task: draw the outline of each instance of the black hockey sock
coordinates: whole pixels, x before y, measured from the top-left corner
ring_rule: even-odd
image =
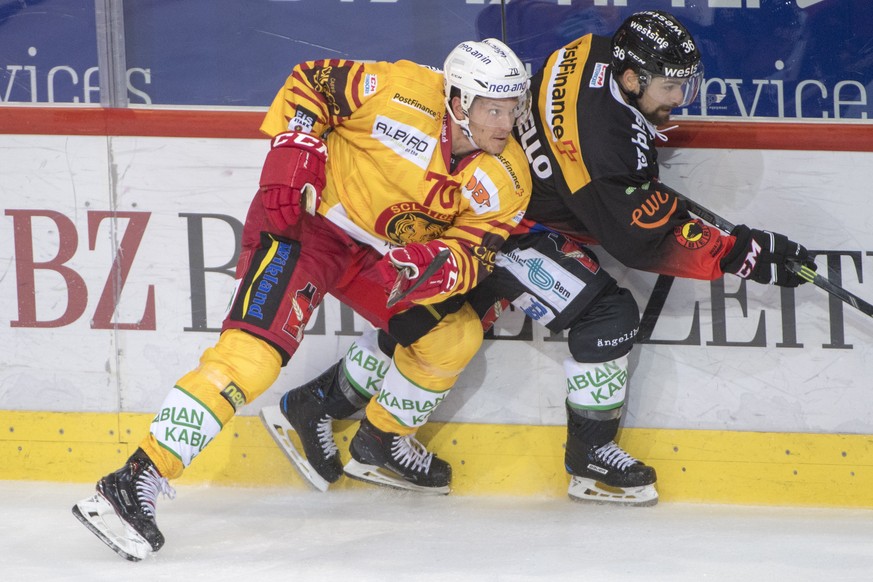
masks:
[[[367,402],[360,398],[348,383],[343,370],[343,360],[340,360],[318,378],[312,382],[317,397],[322,399],[325,413],[334,419],[344,419],[352,415],[366,406]],[[353,397],[354,401],[347,396],[342,383],[348,384],[347,389]]]
[[[614,440],[617,434],[621,417],[607,420],[599,420],[585,417],[567,406],[568,418],[568,437],[580,444],[599,447]]]

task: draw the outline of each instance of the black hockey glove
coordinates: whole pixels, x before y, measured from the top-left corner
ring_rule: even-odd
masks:
[[[765,284],[773,284],[785,287],[796,287],[806,281],[788,268],[788,262],[795,262],[813,270],[817,268],[814,262],[810,259],[806,248],[781,234],[750,228],[744,225],[738,225],[729,233],[736,238],[736,242],[729,254],[721,260],[722,271],[735,274],[740,277]]]

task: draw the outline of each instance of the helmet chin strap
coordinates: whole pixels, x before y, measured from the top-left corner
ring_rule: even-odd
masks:
[[[482,149],[474,140],[471,132],[469,128],[469,115],[463,120],[459,120],[455,117],[454,113],[451,108],[448,108],[448,112],[450,117],[455,124],[458,125],[469,142],[475,149],[480,150]]]
[[[465,136],[473,147],[478,150],[482,149],[474,140],[467,124],[460,126]]]
[[[620,79],[616,79],[618,87],[621,92],[627,99],[629,104],[639,111],[640,109],[638,100],[642,98],[649,81],[643,82],[643,75],[638,74],[639,91],[635,93],[627,90],[624,86]]]

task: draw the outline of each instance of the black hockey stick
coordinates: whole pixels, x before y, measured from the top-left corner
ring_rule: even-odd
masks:
[[[786,267],[806,281],[811,283],[857,309],[866,315],[873,316],[873,306],[859,297],[798,262],[789,262]],[[735,225],[706,208],[678,193],[671,190],[673,194],[685,201],[689,211],[724,232],[731,232]]]
[[[417,280],[413,283],[404,291],[402,291],[403,284],[409,280],[412,272],[411,268],[407,267],[400,269],[386,303],[386,307],[390,308],[400,301],[406,298],[411,293],[419,287],[445,264],[449,257],[451,251],[447,248],[440,250],[428,266],[420,275]]]

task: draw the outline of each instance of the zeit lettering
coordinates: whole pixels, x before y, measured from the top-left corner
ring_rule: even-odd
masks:
[[[660,274],[646,302],[635,343],[640,344],[763,348],[767,347],[766,321],[767,311],[761,310],[757,318],[757,326],[753,339],[747,340],[729,339],[727,327],[729,309],[737,309],[729,305],[728,300],[735,302],[744,315],[749,314],[750,306],[746,292],[747,282],[741,281],[738,289],[732,293],[726,293],[724,279],[717,279],[710,282],[711,304],[711,341],[704,341],[699,301],[689,305],[691,320],[687,335],[678,339],[652,339],[653,332],[665,305],[675,278]],[[781,293],[781,307],[780,311],[782,339],[774,345],[778,348],[804,348],[797,336],[797,314],[794,289],[773,287],[771,291]],[[862,256],[873,256],[873,252],[810,250],[813,255],[826,258],[827,272],[834,283],[842,286],[842,257],[851,259],[858,282],[863,282]],[[828,301],[830,342],[821,345],[826,349],[853,349],[853,345],[845,342],[844,304],[837,298],[820,292],[819,297]],[[515,333],[492,329],[485,335],[486,339],[525,341],[534,340],[533,321],[526,315],[522,324]],[[567,341],[564,333],[544,337],[542,341],[551,342]]]
[[[73,221],[63,214],[53,210],[7,209],[4,214],[13,218],[14,258],[18,292],[18,319],[10,322],[10,327],[29,328],[53,328],[71,325],[85,314],[89,292],[86,280],[77,270],[73,259],[79,247],[79,237]],[[184,331],[214,332],[219,328],[207,325],[206,274],[214,273],[233,278],[242,234],[242,223],[232,216],[206,213],[183,213],[178,216],[186,220],[192,325]],[[141,320],[131,323],[112,322],[113,316],[142,242],[146,238],[151,212],[116,212],[91,210],[87,212],[88,250],[94,252],[100,227],[109,219],[127,223],[119,237],[120,243],[107,270],[100,297],[90,321],[91,329],[155,330],[157,326],[155,285],[148,285]],[[704,344],[711,346],[766,347],[765,311],[760,312],[755,336],[749,341],[729,340],[726,327],[728,300],[737,302],[745,315],[749,310],[745,280],[734,293],[726,293],[723,279],[711,280],[712,340]],[[646,301],[636,343],[703,346],[699,302],[692,303],[692,319],[687,337],[679,339],[652,339],[652,334],[666,302],[674,281],[673,277],[660,275]],[[36,271],[52,271],[64,279],[63,292],[66,296],[66,310],[61,316],[50,320],[39,320],[36,307]],[[206,243],[203,226],[205,220],[219,220],[230,228],[235,239],[235,251],[223,265],[206,267],[204,259]],[[781,292],[781,321],[782,341],[775,345],[780,348],[802,348],[797,336],[797,312],[793,289],[772,288],[773,292]],[[849,258],[859,282],[863,282],[862,258],[873,252],[851,251],[810,251],[820,257],[826,257],[827,271],[836,284],[842,285],[842,258]],[[830,341],[821,347],[832,349],[853,349],[845,342],[843,302],[822,292],[821,297],[828,299]],[[58,249],[55,258],[37,263],[34,250],[44,235],[58,241]],[[533,341],[532,321],[526,317],[516,335],[488,333],[487,339]],[[352,310],[342,305],[338,335],[358,335]],[[319,311],[306,333],[310,335],[327,334],[323,309]],[[44,229],[37,233],[34,228],[34,218],[51,220],[57,229]],[[567,341],[562,334],[546,337],[544,341]],[[224,303],[227,297],[212,299]]]

